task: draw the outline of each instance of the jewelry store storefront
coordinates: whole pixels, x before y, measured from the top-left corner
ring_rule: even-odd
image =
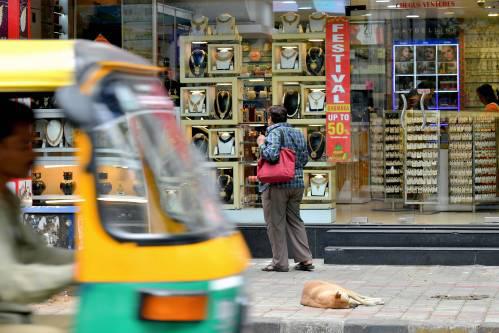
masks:
[[[127,0],[120,3],[78,5],[75,10],[77,37],[94,39],[101,35],[112,43],[148,58],[156,64],[169,67],[163,81],[178,109],[179,122],[194,147],[206,158],[206,164],[217,182],[221,200],[229,217],[242,225],[263,225],[263,215],[256,177],[258,154],[256,137],[265,131],[266,107],[281,103],[288,111],[289,123],[301,130],[307,139],[309,158],[304,174],[306,188],[302,203],[302,216],[308,226],[343,227],[357,225],[378,226],[418,226],[493,227],[499,220],[499,192],[497,172],[498,113],[490,112],[497,101],[499,82],[499,6],[496,1],[487,1],[480,7],[473,1],[384,1],[364,0],[349,6],[341,1],[298,0],[294,1],[249,0],[163,1],[154,4]],[[326,24],[329,16],[346,16],[349,24],[350,65],[351,147],[349,153],[337,146],[326,149],[331,129],[326,124]],[[42,199],[51,195],[64,199],[71,190],[59,185],[61,176],[68,182],[78,182],[78,175],[71,173],[71,147],[46,138],[44,147],[58,148],[59,164],[35,170],[33,175],[45,182],[46,188],[41,196],[34,198],[36,204],[47,205]],[[102,190],[113,195],[136,196],[133,181],[126,178],[123,170],[111,169],[101,175]],[[345,160],[340,163],[330,163],[326,155]],[[487,92],[477,95],[477,88],[489,84]],[[95,13],[107,19],[96,24]],[[175,205],[176,195],[172,192],[170,205]],[[42,100],[43,107],[53,108]]]

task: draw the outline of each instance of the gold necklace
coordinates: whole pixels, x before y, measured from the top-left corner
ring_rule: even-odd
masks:
[[[206,54],[204,50],[194,50],[192,53],[191,51],[190,61],[192,64],[194,68],[194,75],[198,76],[199,74],[200,76],[201,67],[203,66],[205,57]],[[201,60],[199,64],[197,66],[196,64],[193,57],[194,52],[196,52],[196,51],[200,51],[202,54]]]
[[[324,140],[324,136],[323,134],[318,132],[314,132],[308,136],[308,147],[309,147],[311,152],[310,155],[312,159],[316,159],[317,157],[317,152],[320,150]],[[314,133],[318,133],[320,135],[321,139],[319,144],[316,149],[313,149],[313,148],[311,144],[311,138]]]
[[[50,146],[54,147],[60,144],[63,134],[63,127],[61,123],[57,120],[53,120],[46,123],[45,133],[46,139]],[[48,131],[49,126],[57,126],[58,123],[59,125],[59,130],[56,137],[55,138],[51,138],[49,134],[49,129]]]
[[[322,176],[323,177],[315,176],[313,178],[312,176],[311,182],[310,180],[312,186],[318,191],[320,190],[323,185],[327,184],[328,181],[326,177]],[[324,191],[325,193],[325,189],[324,187]]]
[[[308,17],[312,20],[316,20],[317,21],[322,20],[328,15],[322,12],[317,12],[312,14]],[[321,15],[317,17],[316,14],[320,14]]]
[[[192,94],[191,94],[189,98],[189,105],[191,110],[193,110],[190,112],[201,112],[202,110],[202,105],[200,105],[204,102],[205,96],[204,94],[198,94],[201,95],[200,99],[196,102],[193,101],[192,97],[196,95]]]
[[[317,61],[319,60],[323,53],[323,49],[319,47],[312,47],[307,51],[311,63],[309,64],[311,69],[313,70],[317,69],[318,66]],[[312,49],[313,50],[319,50],[319,54],[315,57],[311,54]]]
[[[227,96],[227,100],[228,99],[231,97],[229,92],[224,90],[222,90],[217,93],[216,104],[219,115],[218,114],[219,119],[225,119],[226,114],[230,111],[229,109],[230,103],[229,104],[230,101],[228,100],[225,106],[225,109],[222,113],[221,108],[219,102],[219,97],[223,97]]]
[[[191,23],[196,27],[196,30],[200,30],[200,28],[202,25],[206,25],[207,23],[207,17],[203,17],[205,16],[201,17],[201,22],[196,21],[196,19],[193,19]]]
[[[296,57],[298,53],[295,49],[285,48],[281,50],[281,56],[285,58],[286,60],[290,60],[292,58]]]
[[[289,24],[290,25],[294,23],[297,23],[299,19],[299,16],[294,13],[288,13],[281,16],[282,20]],[[292,15],[294,17],[290,20],[288,17]]]
[[[217,60],[222,61],[232,60],[233,54],[231,51],[218,51],[215,56]],[[224,53],[226,54],[225,56],[223,55]]]
[[[217,22],[224,23],[226,23],[230,21],[230,20],[234,17],[229,14],[222,14],[216,18]],[[227,19],[225,20],[223,20],[224,15]]]

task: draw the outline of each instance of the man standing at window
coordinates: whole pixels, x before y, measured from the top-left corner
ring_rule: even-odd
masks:
[[[267,226],[267,232],[271,245],[273,257],[272,262],[261,270],[265,271],[288,272],[288,254],[286,233],[293,248],[294,260],[298,263],[294,268],[298,270],[310,271],[314,269],[312,258],[303,221],[300,216],[300,205],[304,191],[303,169],[308,161],[308,153],[304,136],[302,132],[287,123],[287,110],[281,106],[273,106],[268,109],[269,118],[268,123],[267,136],[260,135],[257,140],[261,158],[270,162],[278,162],[281,146],[294,150],[296,155],[295,170],[295,176],[293,180],[286,183],[268,184],[262,184],[261,188],[264,216]]]

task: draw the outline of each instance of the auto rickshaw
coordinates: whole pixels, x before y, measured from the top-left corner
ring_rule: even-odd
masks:
[[[76,128],[75,141],[78,153],[79,179],[77,185],[80,198],[78,216],[76,281],[80,284],[79,305],[74,326],[76,333],[99,332],[240,332],[244,317],[246,300],[243,274],[249,260],[249,253],[242,237],[223,217],[212,184],[202,166],[201,159],[196,156],[177,124],[173,105],[166,95],[158,76],[162,69],[152,66],[143,59],[111,45],[87,41],[10,41],[0,41],[0,92],[14,96],[28,96],[42,92],[54,92],[58,106],[64,110],[65,117]],[[120,170],[123,182],[121,195],[105,194],[98,179],[103,168]]]

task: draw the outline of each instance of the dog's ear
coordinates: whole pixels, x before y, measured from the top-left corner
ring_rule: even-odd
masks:
[[[336,295],[335,293],[335,298],[338,299],[342,298],[341,297],[341,295],[340,291],[337,291]]]

